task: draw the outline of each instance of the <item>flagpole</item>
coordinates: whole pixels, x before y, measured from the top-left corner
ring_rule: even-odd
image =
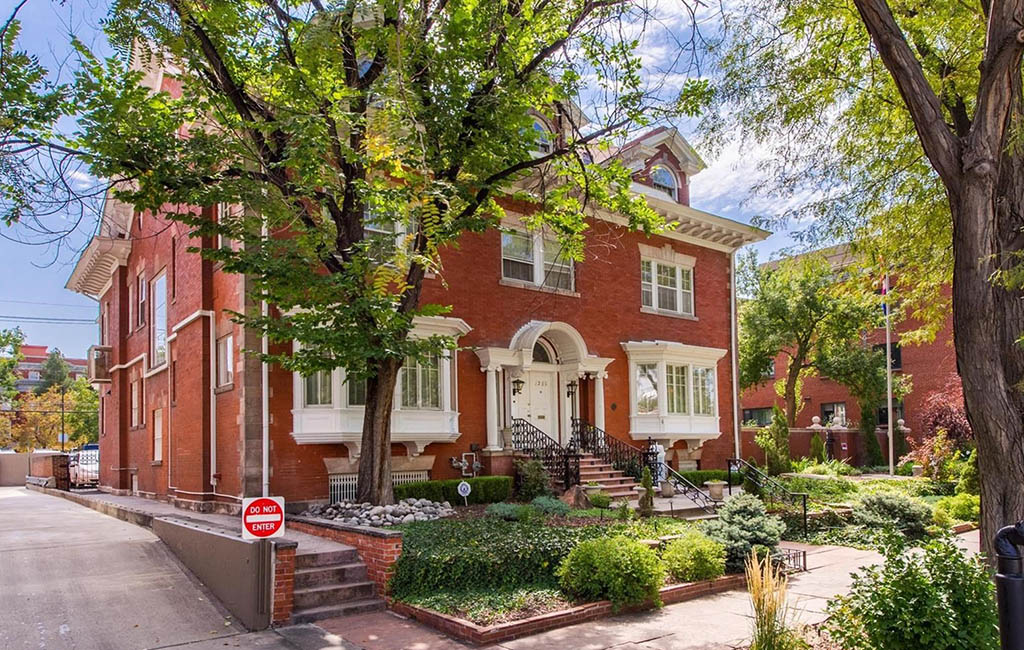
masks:
[[[888,445],[889,474],[893,476],[895,472],[894,453],[893,421],[892,367],[890,311],[888,301],[889,280],[886,272],[883,281],[883,293],[886,334],[886,362],[887,384],[887,413]]]

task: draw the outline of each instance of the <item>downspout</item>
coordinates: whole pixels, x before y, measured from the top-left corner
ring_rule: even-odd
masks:
[[[212,312],[208,318],[209,328],[210,366],[209,410],[210,424],[210,481],[213,494],[217,493],[217,424],[216,415],[217,359],[216,338],[215,319]]]
[[[737,291],[736,270],[736,249],[730,253],[730,298],[731,320],[731,356],[733,401],[734,457],[738,459],[742,458],[741,443],[741,433],[739,417],[740,413],[739,404],[738,369],[738,328],[736,295]]]

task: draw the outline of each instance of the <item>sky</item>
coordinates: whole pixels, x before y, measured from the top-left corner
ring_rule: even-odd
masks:
[[[58,248],[52,245],[30,246],[0,236],[0,328],[21,327],[28,343],[60,348],[67,357],[82,358],[98,338],[96,301],[64,288],[81,248],[88,240],[94,227],[91,223],[80,227],[70,241]],[[726,148],[713,158],[701,151],[708,168],[692,177],[690,191],[692,207],[745,223],[757,215],[780,213],[787,206],[774,206],[763,198],[750,195],[749,189],[759,176],[757,154],[735,144]],[[68,34],[71,30],[95,50],[108,52],[97,24],[103,13],[101,0],[78,0],[61,5],[47,0],[30,0],[19,13],[22,24],[21,45],[40,55],[45,66],[55,69],[69,57]],[[673,45],[664,41],[647,44],[642,54],[645,67],[667,69],[679,55]],[[793,243],[787,232],[780,232],[754,246],[762,259]],[[87,320],[91,322],[55,323],[31,322],[25,318],[53,318]],[[681,123],[680,130],[688,140],[697,140],[691,126]],[[18,235],[7,230],[0,234]]]

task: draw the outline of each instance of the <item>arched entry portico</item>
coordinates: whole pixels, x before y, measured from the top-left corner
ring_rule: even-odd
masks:
[[[514,417],[525,419],[564,445],[571,437],[573,414],[579,412],[579,390],[569,390],[570,385],[576,387],[582,378],[593,378],[592,388],[595,426],[604,427],[604,402],[603,381],[606,376],[606,367],[613,359],[591,355],[581,334],[572,326],[564,322],[529,321],[515,333],[507,347],[489,347],[476,350],[487,382],[487,435],[489,449],[501,449],[500,427],[509,425]]]

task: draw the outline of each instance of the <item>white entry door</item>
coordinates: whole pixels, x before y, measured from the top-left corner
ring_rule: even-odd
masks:
[[[556,398],[557,394],[557,372],[530,371],[527,392],[527,420],[556,440],[559,438],[558,414]]]

